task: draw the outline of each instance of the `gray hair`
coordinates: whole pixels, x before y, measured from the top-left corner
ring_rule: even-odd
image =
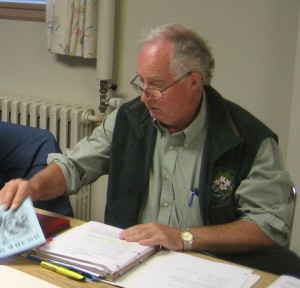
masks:
[[[174,46],[170,61],[170,69],[172,74],[176,77],[191,71],[199,72],[202,77],[204,85],[210,84],[213,74],[214,64],[214,60],[208,45],[196,32],[180,24],[166,24],[153,29],[140,42],[141,44],[141,48],[148,43],[164,40],[173,42]]]

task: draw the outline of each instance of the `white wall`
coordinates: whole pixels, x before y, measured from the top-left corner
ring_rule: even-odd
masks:
[[[294,80],[299,74],[299,64],[295,67],[297,41],[300,29],[298,23],[300,2],[296,0],[243,0],[150,0],[116,0],[115,46],[114,81],[118,83],[118,89],[112,96],[120,96],[127,100],[135,96],[129,84],[136,72],[135,61],[138,48],[137,43],[141,29],[147,28],[170,22],[179,22],[193,28],[210,42],[216,61],[215,75],[212,85],[226,97],[240,104],[257,116],[278,133],[284,158],[293,158],[296,148],[293,136],[299,122],[296,112],[299,105],[299,88]],[[67,102],[90,104],[97,108],[99,104],[98,94],[99,84],[95,76],[95,60],[85,60],[54,55],[46,52],[45,33],[45,23],[4,20],[0,20],[0,90],[20,94],[53,99],[64,98]],[[101,221],[105,199],[99,195],[105,195],[107,177],[103,177],[93,186],[92,218]],[[289,164],[295,182],[299,173],[300,163]],[[291,247],[300,255],[300,242],[293,233],[294,239]],[[291,116],[291,106],[293,102],[292,118]]]

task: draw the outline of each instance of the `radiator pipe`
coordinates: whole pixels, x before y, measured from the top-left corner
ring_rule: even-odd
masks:
[[[106,115],[107,114],[102,114],[104,113],[97,115],[92,115],[89,113],[83,113],[81,119],[82,117],[82,122],[85,123],[95,122],[96,123],[102,123],[103,120]]]

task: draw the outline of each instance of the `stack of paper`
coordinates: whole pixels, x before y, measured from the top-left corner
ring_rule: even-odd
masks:
[[[35,255],[46,260],[53,260],[66,265],[72,266],[82,271],[88,272],[96,276],[104,276],[106,279],[113,280],[141,262],[157,251],[156,247],[144,246],[140,245],[136,242],[128,242],[119,239],[119,234],[121,229],[97,222],[91,221],[76,227],[75,227],[56,237],[50,242],[34,250]]]

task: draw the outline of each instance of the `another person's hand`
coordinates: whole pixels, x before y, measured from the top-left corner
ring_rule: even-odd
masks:
[[[180,234],[181,232],[179,228],[166,226],[152,222],[151,223],[135,225],[122,231],[120,234],[120,239],[125,240],[129,242],[137,242],[142,245],[149,246],[161,246],[169,250],[177,251],[183,249],[183,244],[180,238]]]
[[[0,203],[2,203],[3,207],[5,210],[10,208],[14,210],[18,208],[25,198],[33,193],[33,189],[30,184],[29,181],[22,179],[15,179],[6,183],[5,185],[0,192]]]

